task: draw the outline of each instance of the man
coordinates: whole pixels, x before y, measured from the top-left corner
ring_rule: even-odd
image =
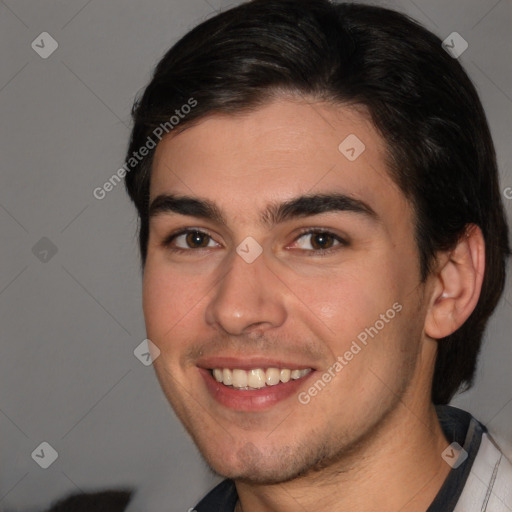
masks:
[[[446,405],[457,391],[471,386],[484,328],[502,292],[509,246],[492,141],[477,93],[458,61],[444,49],[439,39],[403,15],[385,9],[354,4],[332,4],[324,0],[254,0],[207,20],[182,38],[161,60],[148,87],[134,108],[134,126],[125,169],[127,190],[139,213],[145,319],[157,375],[166,396],[210,467],[226,479],[194,508],[198,511],[288,511],[292,510],[409,511],[503,511],[512,509],[512,468],[487,433],[485,427],[467,413]]]

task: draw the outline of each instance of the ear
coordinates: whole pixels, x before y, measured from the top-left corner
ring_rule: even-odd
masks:
[[[430,303],[425,322],[425,334],[434,339],[441,339],[453,333],[466,321],[476,306],[480,295],[485,267],[485,241],[481,230],[476,224],[468,224],[465,233],[461,238],[454,249],[439,255],[437,269],[431,277],[434,281]]]

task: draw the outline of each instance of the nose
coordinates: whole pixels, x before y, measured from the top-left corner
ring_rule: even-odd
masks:
[[[233,336],[245,334],[252,332],[262,333],[267,330],[278,327],[284,323],[287,315],[285,307],[285,292],[286,288],[266,262],[264,252],[253,263],[248,263],[235,252],[229,256],[224,272],[224,277],[220,280],[211,297],[205,311],[205,319],[207,324],[221,330]]]

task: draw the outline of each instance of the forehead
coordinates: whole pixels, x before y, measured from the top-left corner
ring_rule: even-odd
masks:
[[[153,162],[150,193],[152,200],[159,195],[172,193],[212,200],[223,209],[232,213],[241,212],[260,211],[270,202],[285,201],[303,194],[338,192],[363,200],[375,209],[406,208],[406,199],[388,174],[385,142],[364,113],[351,108],[324,102],[309,102],[302,100],[276,99],[251,112],[233,115],[216,114],[207,117],[176,135],[172,134],[163,139],[157,147]]]

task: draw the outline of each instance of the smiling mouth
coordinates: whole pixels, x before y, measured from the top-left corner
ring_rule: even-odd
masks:
[[[211,374],[216,381],[230,388],[242,391],[263,389],[262,388],[275,386],[282,383],[286,383],[292,380],[297,380],[303,378],[311,372],[313,368],[300,369],[272,368],[257,368],[249,370],[224,368],[215,368],[210,370]]]

